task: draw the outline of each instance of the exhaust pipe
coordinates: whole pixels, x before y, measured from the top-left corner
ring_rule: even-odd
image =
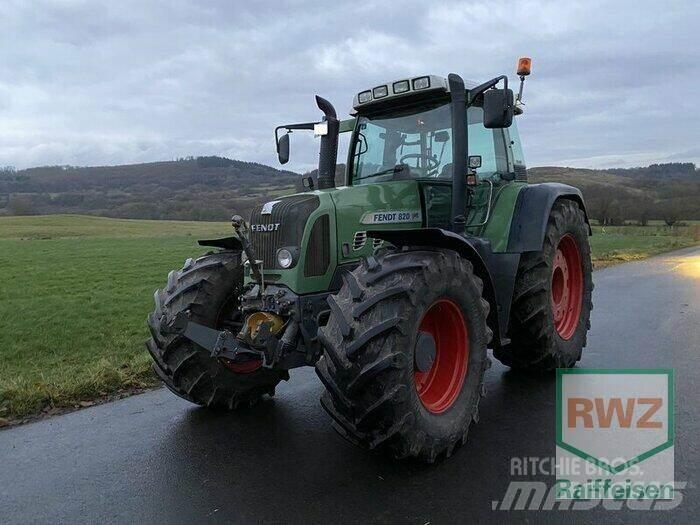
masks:
[[[466,94],[464,81],[459,75],[452,73],[448,77],[452,108],[452,121],[453,139],[452,143],[453,173],[452,196],[451,223],[452,231],[463,234],[466,224],[466,195],[467,187],[466,183],[468,147]]]
[[[321,136],[318,173],[318,188],[321,189],[335,188],[335,172],[336,168],[339,130],[339,121],[335,110],[333,106],[328,100],[316,95],[316,102],[320,110],[324,113],[324,117],[323,121],[327,123],[327,132]]]

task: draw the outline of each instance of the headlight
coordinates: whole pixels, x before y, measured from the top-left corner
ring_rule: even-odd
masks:
[[[385,85],[373,88],[373,95],[374,99],[381,98],[388,96],[388,87]]]
[[[404,81],[395,82],[393,85],[393,92],[396,94],[404,93],[408,91],[409,91],[410,88],[408,80],[402,80]]]
[[[430,87],[430,78],[428,77],[420,77],[413,80],[413,89],[416,90],[425,89]]]
[[[283,248],[277,251],[277,261],[280,267],[285,269],[291,267],[293,263],[293,256],[290,250]]]
[[[358,98],[358,102],[360,103],[364,103],[369,102],[372,98],[372,94],[370,90],[359,93]]]

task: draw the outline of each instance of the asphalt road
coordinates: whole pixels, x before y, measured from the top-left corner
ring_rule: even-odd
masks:
[[[606,510],[599,506],[589,511],[492,511],[492,501],[502,500],[508,483],[511,456],[552,456],[555,451],[555,376],[544,380],[520,376],[497,364],[487,372],[488,395],[483,401],[480,422],[470,432],[470,442],[448,461],[433,467],[410,462],[395,462],[356,449],[337,436],[317,401],[322,389],[312,370],[298,370],[278,392],[277,398],[250,411],[237,414],[213,414],[188,404],[163,389],[0,432],[0,523],[184,523],[217,522],[253,523],[383,522],[435,523],[515,520],[533,522],[696,522],[700,509],[698,501],[700,413],[700,382],[697,378],[700,329],[700,248],[696,248],[596,272],[592,327],[581,367],[674,367],[676,374],[676,479],[688,482],[681,505],[671,511]],[[553,477],[541,475],[531,478],[551,482]]]

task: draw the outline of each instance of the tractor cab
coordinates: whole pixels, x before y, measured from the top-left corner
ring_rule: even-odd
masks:
[[[453,176],[453,141],[451,103],[444,92],[431,99],[417,99],[413,103],[406,97],[398,98],[391,104],[375,107],[358,103],[359,95],[355,99],[356,128],[348,160],[349,181],[354,184],[404,179],[427,180],[440,182],[451,181]],[[484,112],[482,102],[472,104],[467,110],[468,144],[469,154],[472,158],[470,169],[480,179],[497,179],[510,180],[509,173],[513,173],[515,165],[523,165],[522,153],[519,149],[519,138],[516,128],[487,129],[484,125]],[[511,141],[518,145],[518,154],[513,153]],[[436,79],[440,77],[422,77]]]
[[[347,184],[354,186],[402,180],[415,180],[420,186],[423,200],[426,204],[426,225],[443,228],[450,227],[450,204],[452,200],[452,184],[455,176],[454,149],[462,146],[454,143],[455,134],[452,127],[452,106],[447,79],[435,76],[425,76],[390,83],[357,94],[354,103],[356,122],[348,157]],[[488,221],[488,210],[494,189],[514,180],[525,181],[525,168],[517,127],[486,128],[484,124],[483,97],[476,96],[471,104],[466,108],[467,170],[461,177],[466,179],[467,217],[466,228],[474,231]]]

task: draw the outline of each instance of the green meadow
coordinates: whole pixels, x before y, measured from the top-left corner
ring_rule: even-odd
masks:
[[[230,226],[226,223],[133,220],[64,215],[28,217],[0,217],[0,264],[4,272],[0,283],[0,426],[42,413],[76,407],[156,385],[144,343],[148,336],[145,320],[152,307],[152,292],[164,284],[168,271],[181,266],[187,257],[195,257],[208,251],[196,244],[196,239],[230,234]],[[693,225],[671,229],[657,224],[645,227],[595,227],[592,239],[593,252],[598,266],[642,258],[657,253],[699,243],[700,226]]]
[[[71,407],[97,398],[109,396],[128,389],[148,387],[155,384],[144,342],[147,336],[144,320],[151,308],[153,291],[162,285],[169,270],[181,266],[186,258],[203,254],[207,250],[196,244],[196,238],[223,235],[231,229],[226,223],[124,220],[77,216],[0,217],[0,264],[4,270],[0,285],[0,417],[10,420],[56,407]]]

